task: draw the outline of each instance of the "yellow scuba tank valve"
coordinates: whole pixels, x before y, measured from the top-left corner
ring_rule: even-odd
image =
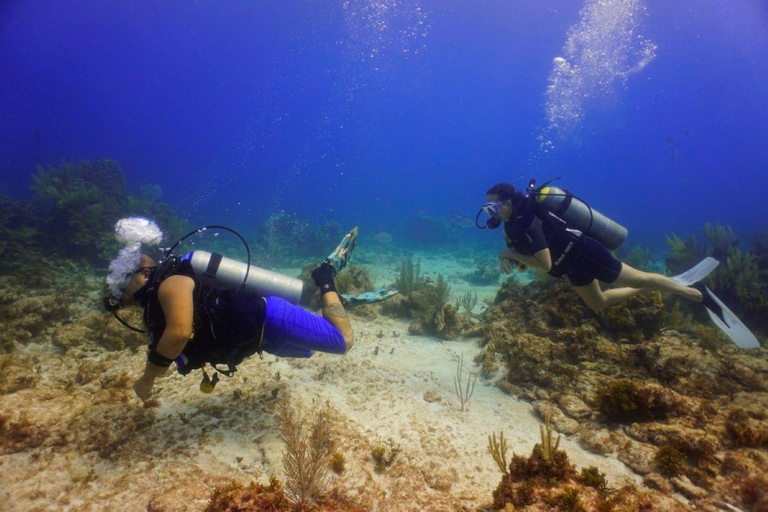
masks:
[[[218,373],[214,373],[212,378],[209,378],[208,374],[203,369],[203,378],[201,383],[199,387],[201,392],[208,394],[212,393],[219,379]]]

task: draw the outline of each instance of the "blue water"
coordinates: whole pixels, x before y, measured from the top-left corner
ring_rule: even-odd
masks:
[[[546,116],[546,95],[555,57],[563,56],[567,39],[582,21],[584,3],[569,1],[302,1],[36,2],[5,0],[0,6],[0,193],[27,198],[35,165],[109,157],[121,163],[131,190],[150,183],[163,187],[163,199],[194,222],[226,223],[248,229],[282,209],[314,221],[333,219],[375,232],[400,230],[418,210],[442,217],[455,209],[473,218],[487,188],[501,180],[523,187],[531,176],[543,180],[562,174],[560,183],[630,229],[629,243],[663,246],[664,234],[698,232],[706,221],[730,224],[742,235],[768,229],[763,207],[768,188],[768,5],[762,0],[661,1],[637,2],[646,12],[636,20],[617,19],[628,26],[628,68],[637,62],[638,36],[656,47],[653,60],[598,92],[587,89],[579,124],[562,133],[551,126]]]

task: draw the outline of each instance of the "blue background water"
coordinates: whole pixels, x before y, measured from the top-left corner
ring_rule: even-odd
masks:
[[[641,35],[657,44],[656,59],[587,109],[581,126],[559,139],[547,156],[539,153],[540,136],[548,134],[543,101],[554,58],[562,54],[569,28],[579,23],[580,1],[307,1],[32,2],[5,0],[0,6],[0,193],[27,197],[35,164],[110,157],[121,163],[132,191],[149,182],[162,185],[165,200],[194,221],[226,223],[246,229],[280,208],[313,219],[360,223],[370,231],[395,230],[419,210],[438,216],[456,210],[473,217],[489,185],[502,180],[524,187],[529,177],[563,176],[562,183],[629,228],[631,243],[662,245],[667,232],[699,232],[704,222],[728,223],[743,234],[768,228],[762,206],[768,194],[768,6],[762,0],[722,0],[689,2],[647,1],[648,17],[640,26]]]

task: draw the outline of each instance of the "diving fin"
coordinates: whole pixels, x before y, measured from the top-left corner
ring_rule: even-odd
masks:
[[[710,318],[717,327],[722,331],[740,348],[759,348],[761,345],[756,337],[740,320],[730,309],[726,306],[704,285],[695,287],[704,293],[704,305]]]
[[[680,285],[689,286],[702,280],[706,277],[719,265],[719,261],[712,257],[707,257],[690,269],[683,273],[669,278]]]
[[[386,289],[383,290],[368,292],[355,295],[342,294],[341,296],[345,305],[369,304],[386,300],[400,293],[394,289]]]
[[[344,236],[344,237],[340,243],[336,248],[323,262],[326,263],[334,267],[337,273],[343,269],[348,263],[351,257],[351,253],[355,247],[358,234],[358,228],[356,227]]]

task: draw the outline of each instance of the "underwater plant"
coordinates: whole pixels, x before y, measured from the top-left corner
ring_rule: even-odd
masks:
[[[506,456],[507,446],[503,431],[501,431],[499,437],[497,441],[495,433],[488,436],[488,444],[487,451],[493,458],[503,475],[508,475],[509,473]]]
[[[168,239],[174,239],[186,231],[186,225],[169,206],[157,201],[157,189],[150,195],[146,190],[138,196],[130,195],[122,169],[118,162],[107,158],[92,162],[85,160],[75,164],[66,163],[60,166],[38,166],[33,178],[32,190],[36,193],[36,201],[40,206],[44,223],[43,232],[52,243],[52,249],[77,258],[84,257],[95,263],[109,261],[120,248],[113,232],[115,224],[120,218],[135,215],[152,218],[162,229]]]
[[[421,275],[421,269],[420,260],[415,263],[410,257],[402,261],[399,275],[395,282],[395,286],[400,293],[406,296],[412,295],[423,283],[423,278]]]
[[[333,452],[334,444],[331,437],[332,423],[326,410],[320,411],[308,426],[309,432],[305,432],[303,412],[292,404],[288,395],[284,394],[277,402],[276,411],[280,438],[285,444],[283,455],[283,462],[286,475],[286,492],[290,500],[301,505],[314,505],[324,492],[329,482],[328,476],[329,464]]]
[[[545,485],[551,485],[561,482],[567,481],[575,477],[576,473],[574,467],[570,463],[568,456],[564,451],[558,450],[552,454],[549,459],[545,459],[542,454],[542,444],[536,444],[533,449],[531,456],[524,457],[514,454],[510,466],[509,478],[515,481],[536,480]]]
[[[726,225],[706,223],[704,226],[704,232],[705,236],[711,244],[713,249],[713,255],[716,259],[721,260],[726,258],[731,255],[732,251],[738,248],[739,242],[731,226]]]
[[[621,260],[633,268],[644,270],[649,270],[651,260],[652,252],[651,248],[645,248],[639,245],[630,247],[632,248],[623,247],[621,253]]]
[[[470,371],[465,385],[462,373],[463,365],[463,351],[458,359],[456,375],[454,377],[454,387],[455,393],[459,399],[460,403],[460,410],[463,412],[472,395],[473,395],[477,378],[477,373]]]
[[[759,511],[768,510],[768,477],[764,475],[747,478],[741,485],[740,488],[742,499],[748,510]]]
[[[561,437],[558,435],[556,441],[552,442],[551,414],[547,414],[545,417],[545,425],[540,425],[541,445],[541,456],[546,461],[550,461],[554,456],[558,449]]]
[[[451,295],[451,289],[442,274],[439,274],[434,286],[430,288],[430,297],[432,305],[435,309],[439,309],[445,306],[449,302]]]
[[[467,315],[471,315],[474,308],[477,304],[479,299],[476,293],[470,290],[461,295],[458,301],[458,305],[462,308]]]
[[[710,253],[706,248],[700,246],[695,235],[689,235],[682,239],[674,233],[666,236],[666,240],[669,250],[665,258],[665,262],[668,269],[674,274],[682,272],[693,266]]]

